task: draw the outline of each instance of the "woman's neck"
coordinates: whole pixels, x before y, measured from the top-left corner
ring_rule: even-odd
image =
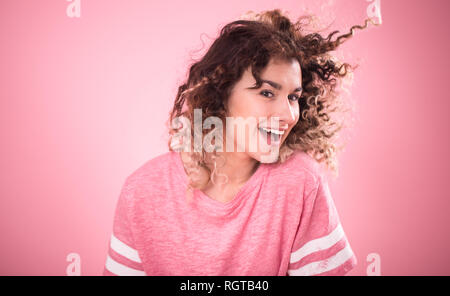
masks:
[[[251,157],[247,154],[242,152],[216,152],[217,156],[216,161],[217,162],[216,171],[217,174],[225,174],[229,181],[225,184],[216,184],[220,187],[222,186],[233,185],[242,185],[249,180],[251,176],[255,173],[259,165],[259,162]]]

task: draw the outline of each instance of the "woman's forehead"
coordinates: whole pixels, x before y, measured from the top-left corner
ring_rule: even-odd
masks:
[[[301,86],[301,68],[299,63],[297,60],[293,59],[289,61],[283,60],[279,60],[271,59],[265,68],[261,71],[261,79],[266,80],[272,81],[281,86],[281,90],[285,86],[290,88],[293,87]],[[247,83],[255,83],[256,81],[251,72],[251,67],[248,67],[244,72],[241,81]]]

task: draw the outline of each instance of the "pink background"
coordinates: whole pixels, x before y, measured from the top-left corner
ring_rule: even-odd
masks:
[[[178,84],[185,75],[190,56],[199,57],[202,41],[207,45],[221,27],[248,10],[259,11],[278,7],[297,17],[307,8],[327,18],[337,17],[332,28],[346,33],[352,25],[363,24],[368,3],[364,0],[228,1],[81,1],[81,18],[69,18],[66,14],[67,0],[32,1],[2,0],[0,4],[0,178],[0,275],[65,275],[69,252],[81,255],[81,275],[100,275],[105,263],[116,200],[126,176],[149,159],[167,150],[165,124]],[[450,275],[449,194],[446,188],[449,181],[449,100],[448,91],[450,2],[445,0],[421,1],[396,0],[381,2],[383,25],[356,32],[355,36],[340,48],[344,56],[361,64],[355,73],[352,95],[359,113],[346,150],[340,157],[340,176],[330,184],[345,231],[360,264],[348,275],[366,275],[368,253],[380,254],[382,275]]]

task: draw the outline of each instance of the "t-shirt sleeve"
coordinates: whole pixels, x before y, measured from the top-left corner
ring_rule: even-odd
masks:
[[[134,191],[133,188],[133,183],[127,180],[123,186],[116,206],[113,224],[113,230],[109,242],[109,247],[103,273],[104,276],[142,276],[147,275],[145,274],[141,259],[134,245],[134,240],[130,226],[128,202]]]
[[[320,174],[317,178],[318,180],[314,189],[305,197],[303,209],[291,252],[287,275],[290,276],[311,276],[316,275],[333,276],[344,275],[356,266],[357,260],[351,248],[343,229],[333,200],[330,191],[325,174]]]

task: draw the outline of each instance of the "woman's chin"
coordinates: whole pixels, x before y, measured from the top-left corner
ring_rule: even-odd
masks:
[[[258,161],[258,162],[265,163],[274,163],[278,161],[279,157],[279,147],[274,146],[270,151],[265,153],[261,152],[257,152],[249,153],[251,157]]]

